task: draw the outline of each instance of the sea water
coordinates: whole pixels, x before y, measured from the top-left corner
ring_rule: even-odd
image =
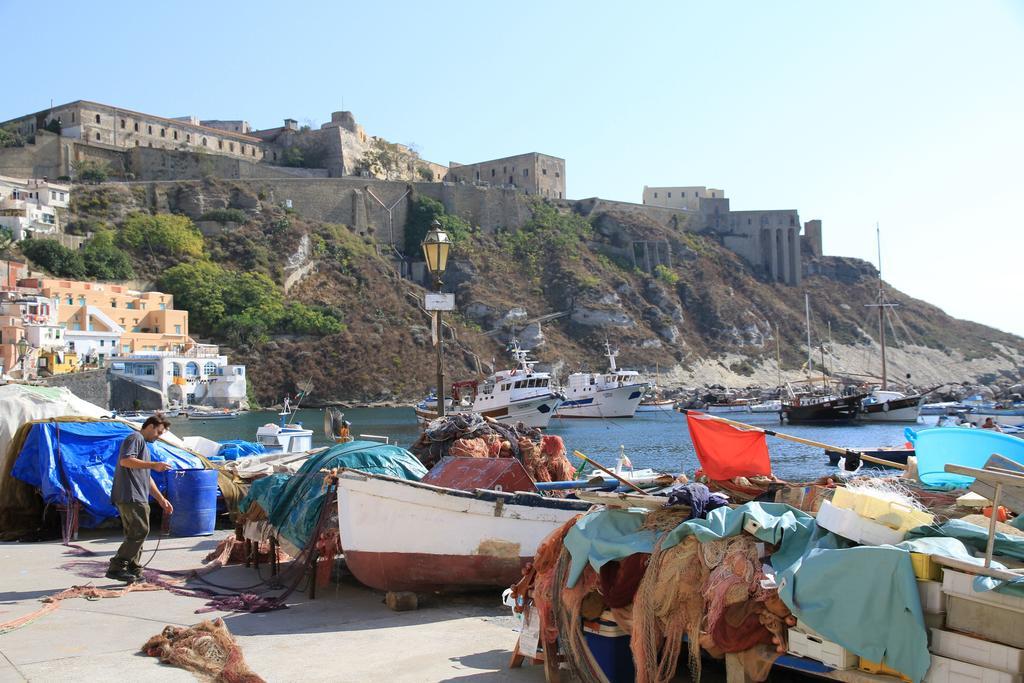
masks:
[[[621,444],[634,467],[692,474],[698,464],[684,414],[665,412],[661,413],[641,413],[630,419],[553,419],[546,432],[562,436],[574,466],[580,463],[570,452],[577,450],[603,465],[613,466],[618,456]],[[730,413],[730,419],[840,447],[861,448],[902,445],[905,441],[904,428],[923,429],[928,425],[865,423],[848,425],[810,426],[780,425],[776,414]],[[345,410],[345,419],[352,423],[352,435],[370,434],[388,437],[393,444],[408,448],[420,434],[412,408],[362,408]],[[837,468],[829,465],[827,455],[819,449],[768,436],[767,440],[774,473],[780,478],[795,481],[806,481],[838,472]],[[179,436],[198,435],[218,441],[233,439],[255,440],[256,429],[267,423],[278,423],[279,417],[275,412],[258,411],[242,414],[235,419],[205,421],[182,418],[171,418],[173,432]],[[291,419],[314,431],[313,446],[329,446],[323,430],[324,411],[317,409],[300,409]]]

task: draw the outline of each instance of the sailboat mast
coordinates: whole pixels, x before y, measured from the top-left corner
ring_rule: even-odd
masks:
[[[807,340],[808,362],[808,372],[813,372],[812,346],[811,345],[810,318],[809,307],[809,294],[805,292],[805,316]]]
[[[782,384],[781,375],[781,357],[780,346],[779,331],[777,323],[775,326],[776,347],[777,355],[777,367],[778,385],[780,389],[780,397]]]
[[[881,391],[887,390],[887,370],[886,347],[885,316],[885,309],[884,292],[881,267],[882,268],[880,241],[880,228],[876,221],[876,239],[878,254],[878,303],[881,357]]]

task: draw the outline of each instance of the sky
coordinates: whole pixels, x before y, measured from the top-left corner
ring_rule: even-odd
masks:
[[[724,189],[733,209],[799,209],[801,220],[822,219],[825,254],[876,260],[875,224],[881,227],[884,278],[895,287],[957,316],[1023,335],[1024,258],[1024,1],[646,2],[302,2],[70,2],[51,0],[42,19],[34,2],[0,0],[0,22],[32,29],[3,32],[8,79],[0,100],[0,120],[82,98],[159,115],[248,120],[256,128],[278,126],[285,117],[316,125],[329,120],[331,111],[350,109],[369,134],[416,146],[425,160],[464,163],[535,151],[566,158],[567,196],[640,202],[643,185],[704,185]]]

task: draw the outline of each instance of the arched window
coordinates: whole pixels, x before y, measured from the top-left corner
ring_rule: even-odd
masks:
[[[202,139],[202,146],[207,146],[207,140],[204,136]]]
[[[99,114],[96,114],[95,117],[95,122],[96,124],[100,124],[101,122],[101,118]]]
[[[182,368],[180,363],[174,362],[172,364],[172,375],[175,377],[180,377],[182,374]]]
[[[185,367],[185,377],[195,377],[199,375],[199,369],[198,365],[194,362],[188,362]]]
[[[205,376],[215,375],[217,367],[215,363],[211,361],[205,363],[203,370]]]

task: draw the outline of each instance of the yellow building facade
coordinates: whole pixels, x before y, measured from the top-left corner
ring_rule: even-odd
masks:
[[[59,322],[65,325],[67,332],[73,336],[75,332],[108,331],[111,321],[122,329],[116,355],[121,355],[154,351],[180,351],[190,344],[188,325],[188,311],[173,309],[173,295],[159,292],[142,292],[120,285],[45,278],[31,278],[20,282],[21,286],[35,288],[44,296],[56,302]]]

